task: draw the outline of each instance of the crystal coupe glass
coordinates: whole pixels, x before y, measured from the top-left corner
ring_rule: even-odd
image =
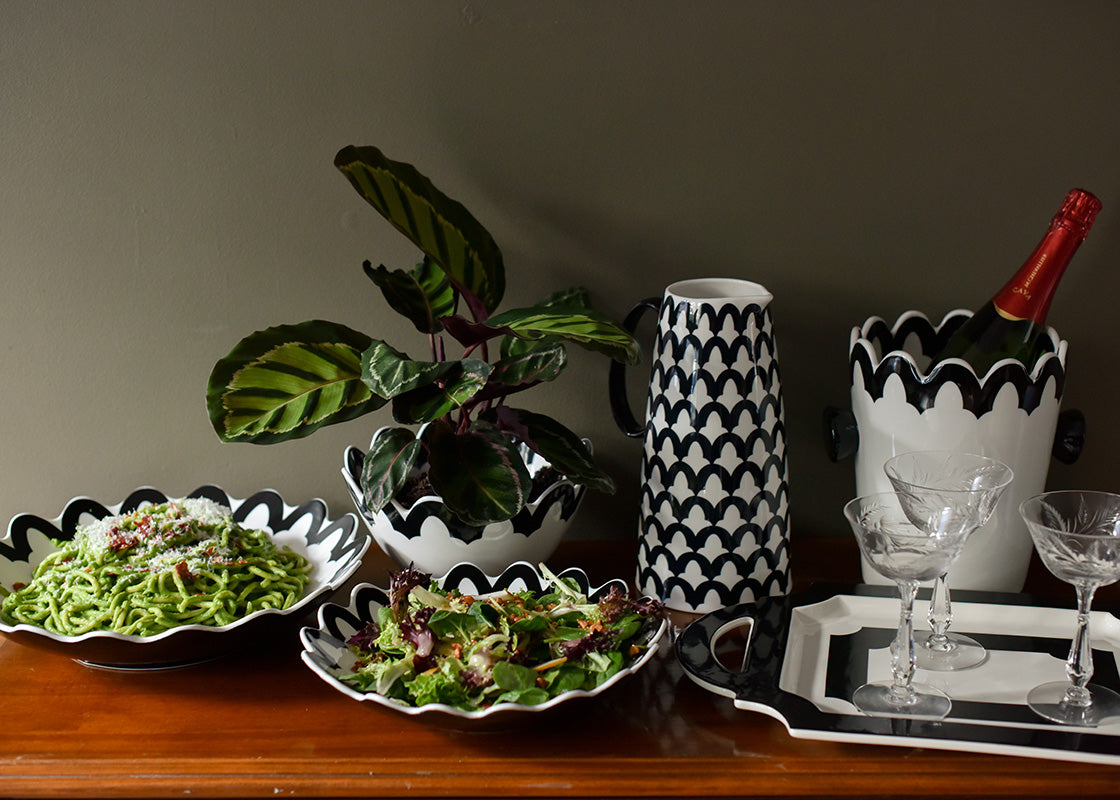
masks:
[[[951,507],[940,509],[938,526],[922,527],[914,525],[904,511],[897,493],[889,492],[854,498],[845,505],[844,511],[863,555],[875,570],[897,584],[901,603],[899,626],[891,651],[892,681],[866,683],[854,692],[852,700],[858,709],[868,715],[934,720],[944,718],[952,707],[950,698],[934,687],[912,682],[916,667],[913,628],[913,605],[919,583],[943,574],[959,554],[970,531],[969,523],[959,511]]]
[[[939,525],[938,516],[944,508],[952,508],[956,518],[970,523],[970,533],[980,528],[988,521],[1005,489],[1013,479],[1012,469],[997,459],[959,451],[913,451],[895,456],[885,462],[884,471],[901,500],[905,511],[915,525],[930,528]],[[952,607],[946,572],[935,577],[927,619],[932,631],[917,638],[917,665],[921,668],[938,671],[960,670],[978,665],[986,659],[987,653],[983,646],[971,637],[949,632],[952,621]]]
[[[1066,666],[1067,680],[1042,684],[1029,691],[1028,706],[1043,718],[1065,724],[1094,727],[1105,720],[1120,715],[1120,695],[1108,688],[1090,683],[1093,673],[1089,615],[1093,596],[1097,588],[1120,580],[1120,495],[1104,492],[1068,490],[1044,493],[1024,501],[1019,508],[1044,564],[1057,578],[1074,585],[1077,596],[1077,624]]]

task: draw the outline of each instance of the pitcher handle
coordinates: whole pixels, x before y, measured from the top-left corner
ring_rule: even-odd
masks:
[[[626,364],[616,361],[611,363],[608,379],[608,393],[613,416],[616,423],[622,432],[629,437],[636,438],[643,436],[646,426],[637,420],[632,412],[626,391]],[[623,327],[629,334],[633,335],[642,316],[648,309],[657,312],[660,306],[660,298],[652,297],[637,303],[623,321]]]

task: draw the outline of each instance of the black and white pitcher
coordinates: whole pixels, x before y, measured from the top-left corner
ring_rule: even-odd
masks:
[[[769,596],[785,594],[789,588],[789,502],[786,431],[776,348],[769,306],[773,296],[760,284],[736,279],[693,279],[670,284],[661,299],[651,298],[636,305],[623,324],[633,333],[645,310],[659,311],[644,425],[635,419],[626,396],[625,367],[612,364],[609,393],[615,420],[627,435],[643,438],[637,581],[639,591],[660,598],[672,609],[700,613]]]

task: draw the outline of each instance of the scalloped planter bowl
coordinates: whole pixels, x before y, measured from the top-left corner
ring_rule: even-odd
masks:
[[[445,509],[442,499],[434,495],[422,497],[407,509],[395,500],[374,515],[363,504],[360,478],[365,452],[351,445],[344,452],[342,474],[356,509],[367,525],[376,543],[401,566],[412,566],[435,575],[443,575],[457,563],[471,562],[490,574],[497,574],[513,563],[524,561],[534,564],[547,560],[554,552],[568,529],[587,488],[563,478],[548,486],[513,519],[480,527],[466,525],[453,518]],[[546,460],[522,445],[521,451],[532,476],[549,466]]]
[[[1017,511],[1019,503],[1043,490],[1054,445],[1065,378],[1066,342],[1049,328],[1054,351],[1043,356],[1029,373],[1022,363],[1009,359],[994,366],[986,375],[979,376],[961,359],[945,360],[926,375],[926,353],[933,352],[972,312],[956,309],[935,325],[917,311],[906,311],[892,326],[875,316],[850,332],[851,403],[859,438],[855,459],[857,494],[892,491],[882,465],[893,455],[910,451],[955,449],[1000,459],[1013,469],[1014,478],[987,524],[973,534],[948,577],[951,587],[1017,592],[1022,589],[1034,545]],[[885,580],[864,561],[864,582],[882,584]]]

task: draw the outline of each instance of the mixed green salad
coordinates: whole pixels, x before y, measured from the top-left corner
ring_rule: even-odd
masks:
[[[498,703],[539,704],[569,690],[593,690],[636,659],[646,649],[651,630],[660,624],[665,612],[659,602],[647,598],[637,599],[615,586],[598,601],[589,600],[575,579],[558,577],[541,564],[540,568],[549,585],[546,591],[503,592],[477,597],[439,588],[429,575],[409,568],[390,575],[389,603],[377,609],[377,617],[346,642],[357,659],[352,673],[342,679],[361,691],[374,692],[413,706],[440,703],[466,710],[482,709]]]

